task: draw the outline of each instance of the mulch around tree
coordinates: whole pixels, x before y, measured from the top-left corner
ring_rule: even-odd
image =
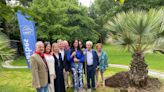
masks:
[[[114,88],[118,88],[122,90],[126,90],[124,91],[126,92],[164,92],[164,90],[162,91],[159,90],[164,87],[162,83],[158,78],[154,78],[148,77],[148,81],[147,86],[146,86],[142,88],[138,88],[130,87],[129,76],[128,72],[120,72],[110,77],[105,80],[105,86]],[[125,92],[123,91],[121,91],[121,92]]]

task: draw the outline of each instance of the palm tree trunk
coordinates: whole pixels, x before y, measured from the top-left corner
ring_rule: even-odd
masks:
[[[142,53],[137,52],[135,53],[134,53],[132,57],[133,57],[133,59],[130,67],[129,76],[130,82],[130,86],[135,87],[141,88],[147,85],[148,73],[148,71],[147,66],[148,66],[145,62],[144,57]]]

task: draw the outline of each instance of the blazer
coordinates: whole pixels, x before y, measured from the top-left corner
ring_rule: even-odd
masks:
[[[34,53],[30,58],[30,62],[32,75],[32,83],[35,88],[43,87],[47,85],[48,83],[48,72],[46,64],[45,64],[40,56],[40,55]]]
[[[99,59],[96,51],[94,50],[92,50],[93,60],[93,66],[96,70],[96,68],[99,64]],[[87,61],[87,55],[85,55],[86,59],[85,57],[85,61]],[[84,50],[85,54],[87,51],[88,50]]]
[[[70,71],[71,65],[68,59],[67,58],[67,54],[68,54],[70,50],[64,50],[65,55],[64,58],[64,67],[66,71]]]

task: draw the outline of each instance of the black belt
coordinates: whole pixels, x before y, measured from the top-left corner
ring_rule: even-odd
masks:
[[[87,65],[87,67],[92,67],[94,65]]]

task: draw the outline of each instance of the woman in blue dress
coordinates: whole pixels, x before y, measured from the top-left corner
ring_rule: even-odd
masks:
[[[71,64],[71,68],[73,75],[74,92],[80,91],[81,92],[83,89],[83,81],[82,76],[83,72],[82,74],[83,70],[83,68],[84,56],[83,52],[80,48],[79,41],[78,40],[74,40],[73,45],[71,49],[67,55],[67,58],[68,60]]]
[[[104,86],[105,85],[104,74],[105,71],[108,66],[108,57],[106,53],[106,51],[105,53],[102,49],[102,44],[100,43],[98,43],[96,44],[97,54],[99,58],[99,64],[97,72],[96,70],[97,74],[96,72],[96,80],[98,84],[98,77],[99,73],[98,72],[100,72],[101,78],[103,85]]]

